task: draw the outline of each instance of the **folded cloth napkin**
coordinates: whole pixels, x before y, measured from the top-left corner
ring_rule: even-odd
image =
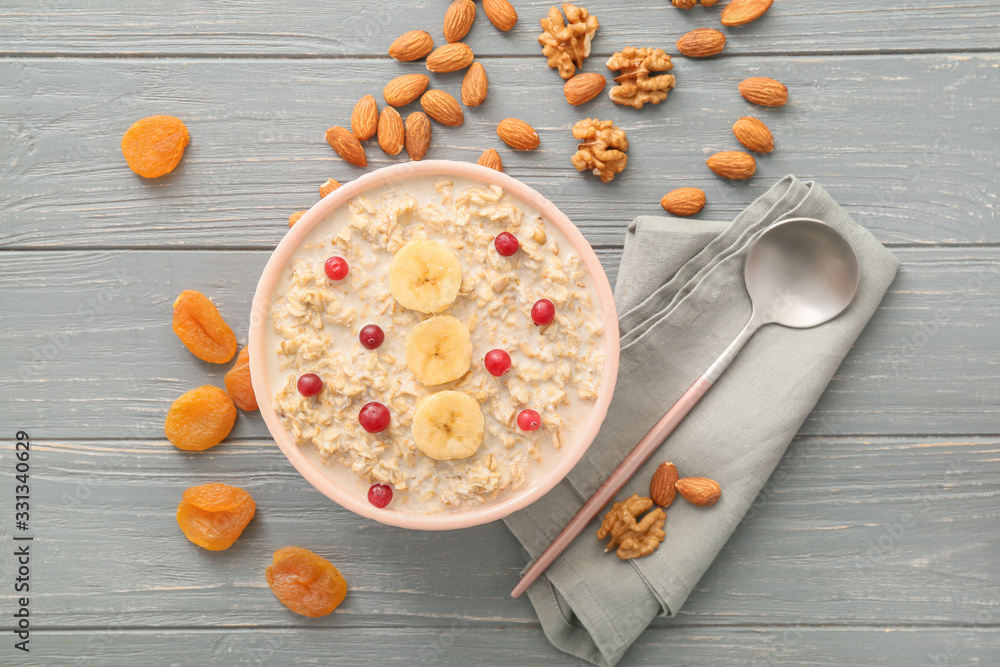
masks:
[[[797,330],[770,324],[759,330],[722,377],[618,496],[647,495],[650,476],[661,461],[672,460],[682,475],[717,479],[723,490],[721,499],[711,508],[697,508],[679,499],[667,510],[666,539],[654,554],[626,562],[603,552],[604,544],[595,538],[600,516],[527,592],[548,638],[559,649],[598,665],[613,666],[656,615],[675,615],[756,497],[878,305],[897,272],[898,262],[868,231],[856,224],[821,187],[788,175],[729,224],[642,216],[629,227],[615,291],[621,330],[621,358],[617,385],[608,415],[593,445],[568,477],[537,503],[508,517],[505,523],[534,558],[542,551],[621,460],[724,349],[750,318],[751,305],[743,280],[744,257],[754,237],[774,222],[795,217],[817,218],[835,227],[852,243],[860,262],[860,290],[844,314],[816,328]]]

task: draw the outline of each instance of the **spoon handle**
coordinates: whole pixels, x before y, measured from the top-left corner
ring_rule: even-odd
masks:
[[[703,375],[689,388],[626,457],[568,523],[525,573],[510,595],[515,598],[519,597],[566,549],[635,473],[651,456],[665,439],[685,417],[713,384]]]
[[[511,593],[513,598],[519,597],[552,564],[599,513],[618,493],[639,468],[646,462],[711,387],[762,323],[756,317],[752,317],[746,326],[706,372],[700,376],[641,440],[592,495],[550,544],[527,570]]]

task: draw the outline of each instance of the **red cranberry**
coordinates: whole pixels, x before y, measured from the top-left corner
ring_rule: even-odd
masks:
[[[349,274],[349,266],[347,262],[344,258],[338,256],[334,256],[327,259],[324,266],[325,273],[330,280],[337,281],[343,280]]]
[[[361,328],[359,335],[359,339],[364,348],[371,349],[375,349],[381,346],[384,341],[384,332],[378,325],[372,324],[368,324]]]
[[[387,429],[390,423],[391,418],[389,409],[383,404],[378,402],[370,402],[362,407],[358,417],[360,425],[369,433],[379,433]]]
[[[531,318],[536,325],[542,326],[550,324],[554,320],[555,314],[555,306],[549,299],[539,299],[533,306],[531,310]]]
[[[318,395],[323,390],[323,380],[315,373],[307,373],[300,376],[297,381],[297,388],[300,394],[307,397]]]
[[[384,508],[391,502],[393,495],[392,487],[384,484],[375,483],[369,489],[367,495],[368,501],[377,508]]]
[[[536,410],[526,409],[520,412],[517,418],[517,423],[520,429],[524,431],[530,431],[537,430],[541,424],[541,419],[540,415]]]
[[[508,232],[502,232],[495,237],[494,244],[496,250],[501,256],[508,257],[513,255],[519,250],[519,241],[514,235]]]
[[[502,349],[495,349],[486,353],[484,360],[484,364],[489,373],[498,377],[502,376],[510,370],[512,364],[510,355]]]

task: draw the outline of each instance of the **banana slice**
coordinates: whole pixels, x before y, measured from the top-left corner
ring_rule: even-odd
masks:
[[[462,267],[454,251],[439,243],[425,240],[415,240],[409,242],[396,252],[389,265],[389,289],[394,298],[404,307],[424,313],[439,313],[454,302],[462,283]]]
[[[462,377],[469,369],[471,364],[472,346],[468,327],[455,317],[448,315],[440,315],[428,319],[414,326],[407,336],[405,343],[405,356],[407,365],[421,383],[428,386],[439,385]]]
[[[466,458],[476,453],[482,443],[484,432],[484,418],[480,407],[476,400],[463,392],[452,390],[447,390],[426,396],[418,403],[413,416],[412,434],[416,445],[425,455],[437,460],[453,460]]]

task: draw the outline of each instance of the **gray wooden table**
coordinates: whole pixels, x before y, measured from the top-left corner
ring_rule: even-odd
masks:
[[[194,360],[170,332],[171,302],[183,288],[209,293],[245,342],[247,315],[257,276],[292,212],[314,204],[322,180],[350,180],[360,172],[338,160],[322,139],[327,126],[346,123],[355,100],[414,67],[385,57],[386,46],[403,30],[426,27],[438,38],[446,0],[255,3],[200,0],[5,0],[0,7],[0,341],[0,502],[2,521],[0,665],[398,664],[580,664],[549,646],[527,601],[508,598],[526,555],[500,523],[452,533],[411,533],[362,520],[329,503],[288,465],[256,415],[241,415],[229,441],[203,454],[182,454],[164,441],[163,418],[172,399],[197,384],[220,383],[225,369]],[[614,278],[626,224],[634,215],[658,213],[662,194],[685,184],[708,193],[704,219],[729,219],[786,172],[817,180],[902,260],[900,276],[760,498],[676,618],[657,620],[625,657],[622,665],[1000,664],[1000,201],[1000,4],[994,0],[778,1],[765,20],[729,32],[727,52],[704,62],[676,58],[677,88],[666,103],[637,111],[614,106],[606,97],[575,110],[564,103],[559,76],[546,67],[535,39],[547,1],[514,0],[522,20],[512,33],[500,34],[480,16],[468,39],[490,74],[491,97],[456,129],[437,127],[429,157],[472,160],[497,142],[492,128],[503,116],[523,117],[539,129],[543,147],[525,155],[502,150],[506,171],[548,195],[583,229]],[[330,556],[349,580],[350,594],[337,613],[317,620],[295,616],[275,601],[261,574],[273,549],[290,543]],[[600,71],[608,54],[629,44],[666,47],[690,28],[717,25],[719,7],[680,12],[666,0],[586,3],[602,23],[586,71]],[[242,485],[258,500],[258,515],[234,547],[218,554],[195,548],[178,532],[173,513],[183,488],[210,480]],[[179,115],[191,130],[192,142],[174,175],[146,182],[125,168],[118,144],[130,122],[153,113]],[[571,125],[584,116],[616,119],[631,139],[628,170],[608,186],[571,168]],[[779,146],[748,183],[721,182],[703,165],[707,154],[736,147],[728,127],[747,112],[766,119]],[[30,535],[30,654],[16,650],[17,567],[12,536]],[[736,94],[736,82],[751,75],[773,76],[788,84],[792,101],[782,110],[753,109]],[[15,529],[16,431],[31,435],[29,531]],[[435,85],[457,94],[462,74],[435,76]],[[370,144],[370,168],[398,162]]]

